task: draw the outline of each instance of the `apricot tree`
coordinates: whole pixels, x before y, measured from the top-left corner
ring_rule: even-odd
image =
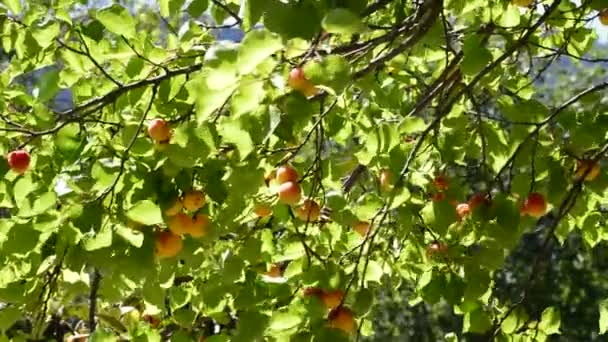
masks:
[[[604,228],[608,177],[601,167],[608,151],[606,81],[577,89],[558,89],[569,94],[563,102],[537,95],[537,85],[551,63],[603,63],[607,60],[586,55],[598,38],[590,23],[603,24],[608,1],[354,0],[241,0],[161,0],[158,7],[126,7],[117,3],[99,8],[71,0],[51,2],[7,0],[0,11],[5,59],[0,86],[0,153],[0,204],[10,214],[0,221],[0,331],[4,339],[61,340],[67,335],[90,340],[260,341],[341,341],[374,335],[370,317],[380,283],[410,283],[416,290],[408,304],[445,302],[462,317],[462,328],[447,338],[473,333],[488,339],[535,341],[560,333],[560,311],[558,305],[527,313],[521,306],[528,298],[528,286],[522,287],[516,300],[501,300],[493,293],[493,277],[525,233],[542,228],[544,238],[527,275],[530,284],[541,274],[547,247],[564,241],[571,231],[582,228],[589,236],[589,246],[608,238]],[[602,310],[598,334],[608,329],[608,310]],[[69,94],[69,108],[57,108],[57,95]],[[222,32],[244,32],[242,39],[225,40]]]

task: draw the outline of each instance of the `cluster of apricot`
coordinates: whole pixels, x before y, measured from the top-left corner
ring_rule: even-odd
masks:
[[[291,166],[286,164],[279,167],[266,178],[267,183],[274,182],[277,184],[276,192],[279,202],[292,206],[294,215],[302,221],[310,222],[314,222],[318,220],[320,215],[321,209],[318,203],[311,199],[307,199],[301,202],[302,196],[302,191],[298,181],[299,176],[297,171]],[[272,215],[272,209],[263,203],[257,203],[254,212],[258,217],[266,217]]]
[[[329,311],[327,321],[330,327],[341,330],[348,334],[354,334],[356,331],[356,324],[353,311],[343,305],[344,297],[344,292],[341,290],[326,290],[314,287],[312,288],[305,288],[303,291],[303,297],[315,297],[321,300]]]
[[[176,256],[183,247],[182,236],[189,235],[194,238],[200,238],[206,236],[211,223],[209,217],[205,214],[197,213],[206,203],[205,195],[202,191],[196,190],[191,190],[184,193],[181,198],[177,198],[171,206],[164,211],[167,221],[168,230],[161,231],[157,234],[155,254],[160,258],[167,258]],[[159,118],[150,121],[148,125],[148,134],[157,146],[157,148],[161,148],[170,142],[172,131],[168,122]]]
[[[205,195],[202,191],[196,190],[190,190],[181,197],[176,199],[173,205],[164,211],[167,221],[168,230],[165,230],[158,233],[156,241],[156,255],[161,258],[167,258],[176,256],[181,250],[183,246],[182,236],[189,235],[194,238],[199,238],[207,236],[211,221],[207,214],[197,213],[206,203]]]

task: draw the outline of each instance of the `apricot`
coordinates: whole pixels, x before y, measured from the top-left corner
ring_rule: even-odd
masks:
[[[365,237],[368,233],[370,229],[370,223],[366,221],[360,221],[356,223],[355,223],[353,227],[353,230],[357,233],[363,237]]]
[[[602,25],[608,26],[608,8],[601,10],[599,14],[599,20]]]
[[[530,216],[538,218],[544,216],[546,212],[547,208],[547,204],[543,195],[536,192],[531,192],[528,196],[524,202],[521,209],[522,214],[526,214]]]
[[[256,205],[254,209],[254,213],[257,217],[264,218],[272,215],[272,209],[268,206],[264,204],[256,204]]]
[[[338,307],[342,302],[344,295],[343,291],[339,290],[324,291],[320,296],[321,299],[325,305],[328,309],[334,309]]]
[[[283,203],[290,205],[295,205],[300,201],[301,197],[301,189],[298,183],[290,181],[284,183],[279,186],[278,190],[278,194],[279,200]]]
[[[441,255],[447,254],[448,250],[448,246],[445,244],[435,241],[428,246],[426,252],[428,256]]]
[[[269,270],[263,274],[265,275],[272,278],[277,278],[281,277],[283,272],[282,271],[279,265],[275,264],[272,264]]]
[[[294,212],[296,217],[303,221],[309,222],[313,222],[317,221],[320,215],[320,206],[313,200],[308,199],[303,202],[303,204],[294,210]]]
[[[184,213],[179,213],[174,216],[170,218],[167,224],[170,231],[174,234],[179,235],[183,235],[191,231],[192,231],[193,220],[189,216]]]
[[[449,187],[449,183],[447,179],[445,177],[440,175],[441,176],[436,176],[433,182],[434,187],[438,190],[441,191],[447,190]]]
[[[287,82],[289,87],[304,94],[305,96],[309,97],[313,96],[317,94],[318,90],[311,81],[307,79],[304,72],[302,68],[296,67],[291,70],[289,74]]]
[[[381,191],[386,192],[390,191],[390,190],[392,186],[392,177],[393,179],[392,172],[389,170],[385,169],[380,172],[379,179],[380,187]]]
[[[171,129],[168,122],[162,119],[157,118],[152,120],[148,125],[148,134],[152,140],[158,143],[165,143],[169,141],[171,137]]]
[[[312,297],[312,296],[320,298],[322,295],[324,291],[322,289],[315,287],[307,287],[303,289],[303,296],[306,297]]]
[[[156,238],[155,249],[155,254],[160,258],[170,258],[175,256],[182,250],[183,246],[183,242],[180,236],[174,234],[170,231],[163,231],[158,234]]]
[[[200,191],[192,190],[185,193],[182,200],[183,206],[186,210],[190,211],[194,211],[198,210],[204,206],[206,202],[205,194]]]
[[[456,209],[457,213],[460,218],[461,219],[469,215],[471,210],[469,204],[467,203],[459,203],[461,204],[457,204]]]
[[[292,167],[288,165],[284,165],[279,167],[276,171],[276,179],[279,184],[282,184],[288,182],[297,182],[298,178],[298,174],[296,170]]]
[[[490,200],[487,194],[482,193],[478,193],[476,194],[475,194],[469,199],[468,204],[470,208],[470,210],[474,210],[481,205],[488,205],[490,204]]]
[[[11,152],[7,154],[7,159],[10,169],[19,174],[25,173],[29,168],[31,158],[28,152],[24,150],[16,150]]]
[[[208,233],[209,228],[211,224],[211,220],[207,215],[203,214],[196,214],[192,220],[192,223],[188,227],[187,233],[194,238],[200,238],[206,236]]]
[[[579,179],[585,175],[585,180],[590,181],[594,180],[599,175],[600,171],[600,165],[590,160],[580,160],[577,165],[576,175]]]
[[[176,199],[172,206],[166,209],[165,211],[165,215],[168,216],[174,216],[181,212],[183,207],[182,201],[178,198],[179,199]]]
[[[431,196],[431,200],[435,202],[439,202],[445,200],[446,198],[446,196],[444,192],[439,192],[435,193]]]
[[[350,309],[341,306],[331,310],[328,316],[328,320],[330,327],[341,330],[348,334],[354,334],[356,331],[356,325],[352,311]]]

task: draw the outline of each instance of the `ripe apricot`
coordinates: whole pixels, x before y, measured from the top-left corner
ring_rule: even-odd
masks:
[[[448,189],[449,187],[449,183],[447,179],[445,177],[440,175],[440,176],[435,177],[434,181],[433,179],[433,184],[436,189],[440,191],[444,191]]]
[[[280,185],[278,189],[278,194],[279,200],[283,203],[290,205],[295,205],[300,201],[301,197],[301,189],[298,183],[290,181]]]
[[[350,309],[341,306],[334,309],[329,312],[328,319],[329,325],[333,328],[341,330],[348,334],[354,334],[356,331],[356,325],[352,311]]]
[[[296,217],[303,221],[309,222],[313,222],[317,221],[320,215],[320,208],[318,204],[313,200],[308,199],[303,202],[303,204],[294,210],[294,212]]]
[[[366,221],[358,221],[360,222],[355,223],[353,227],[353,230],[357,233],[363,237],[364,237],[367,235],[370,228],[370,223]]]
[[[204,206],[206,202],[205,194],[200,191],[192,190],[185,193],[182,200],[183,205],[186,210],[190,211],[194,211],[198,210]]]
[[[25,173],[29,168],[31,158],[28,152],[24,150],[16,150],[11,152],[7,154],[7,159],[10,169],[19,174]]]
[[[324,303],[327,308],[330,309],[334,309],[338,307],[342,302],[344,295],[343,291],[339,290],[335,290],[325,291],[321,294],[321,299]]]
[[[257,217],[264,218],[272,215],[272,208],[264,204],[256,204],[255,208],[254,209],[254,213]]]
[[[282,184],[288,182],[297,182],[298,178],[298,174],[296,170],[292,167],[289,165],[284,165],[279,167],[276,171],[276,179],[279,184]]]
[[[594,180],[599,175],[600,171],[600,165],[590,160],[582,160],[578,162],[576,173],[576,175],[579,179],[585,175],[585,180],[590,181]]]
[[[168,258],[176,256],[183,248],[183,242],[180,236],[174,234],[170,231],[163,231],[157,234],[156,240],[156,244],[155,253],[159,258]]]
[[[379,179],[380,187],[381,191],[386,192],[390,191],[390,190],[392,186],[392,172],[389,170],[385,169],[380,172]]]
[[[211,224],[211,220],[207,215],[203,214],[196,214],[192,220],[192,223],[188,226],[189,230],[186,232],[194,238],[198,238],[206,236],[208,233],[209,228]]]
[[[183,207],[183,205],[180,199],[176,199],[172,206],[166,209],[165,211],[165,215],[168,216],[174,216],[181,212]]]
[[[181,212],[170,218],[167,224],[170,231],[174,234],[179,235],[183,235],[187,233],[192,230],[192,225],[193,221],[189,216]]]
[[[148,133],[151,139],[157,143],[165,143],[169,141],[171,137],[171,129],[166,121],[162,119],[157,118],[152,120],[148,125]]]
[[[457,213],[460,218],[461,219],[469,215],[471,210],[469,204],[467,203],[459,203],[461,204],[457,204],[456,209]]]
[[[524,202],[521,210],[522,214],[526,214],[530,216],[538,218],[544,216],[546,212],[547,208],[547,204],[542,194],[535,192],[531,192],[528,196]]]

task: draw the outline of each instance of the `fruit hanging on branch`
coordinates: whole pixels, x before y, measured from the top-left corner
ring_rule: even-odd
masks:
[[[319,90],[311,81],[306,78],[304,71],[301,67],[294,67],[289,73],[287,82],[289,86],[294,90],[300,92],[307,97],[311,97],[316,95]]]
[[[188,211],[193,212],[198,210],[202,208],[206,203],[205,194],[201,191],[194,190],[190,190],[184,194],[182,201],[184,208]]]
[[[148,135],[155,143],[160,144],[165,144],[169,142],[172,135],[172,131],[168,122],[163,119],[158,118],[150,121],[148,125]]]
[[[168,258],[175,257],[181,251],[183,247],[183,243],[182,238],[178,235],[176,235],[170,231],[163,231],[158,233],[156,237],[155,250],[155,254],[160,258]]]
[[[528,215],[532,217],[538,218],[544,216],[547,210],[547,204],[543,195],[537,192],[533,192],[528,195],[521,207],[520,211],[522,215]]]
[[[297,182],[298,178],[299,177],[297,172],[292,166],[288,165],[283,165],[278,168],[277,168],[275,176],[276,176],[276,181],[280,184],[282,184],[288,182]]]
[[[341,330],[347,334],[351,335],[356,332],[356,324],[353,312],[349,309],[345,307],[341,306],[330,311],[328,315],[328,320],[330,327]]]
[[[303,202],[303,204],[296,208],[294,211],[295,216],[301,220],[307,222],[316,222],[320,215],[320,207],[314,200],[308,199]]]
[[[577,165],[576,174],[577,178],[580,178],[584,176],[586,181],[592,181],[597,178],[600,172],[600,164],[591,160],[585,160],[587,159],[578,161]]]
[[[298,183],[291,181],[289,181],[284,183],[279,186],[277,191],[279,199],[282,203],[290,205],[295,205],[300,202],[301,196],[301,189]]]
[[[366,221],[357,221],[353,226],[353,230],[358,234],[363,237],[365,237],[368,233],[370,229],[370,223]]]
[[[11,170],[18,174],[22,174],[26,172],[29,168],[31,158],[28,152],[24,150],[16,150],[11,152],[7,156],[8,164]]]

